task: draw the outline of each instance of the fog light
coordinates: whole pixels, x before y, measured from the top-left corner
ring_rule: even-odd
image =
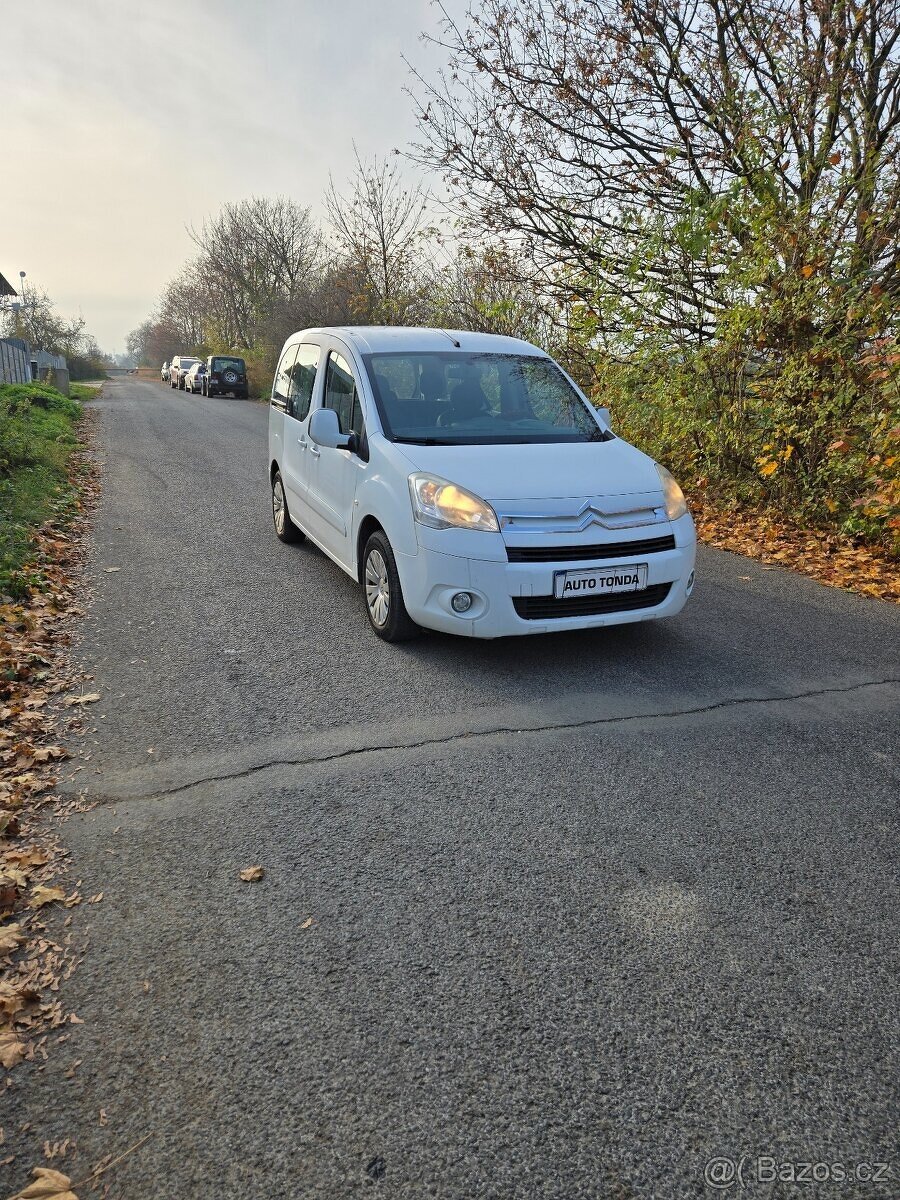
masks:
[[[471,607],[474,599],[470,593],[464,591],[454,594],[451,600],[451,606],[455,612],[461,614],[467,612]]]
[[[695,574],[693,569],[688,578],[686,586],[686,595],[690,596],[691,592],[692,592],[695,580]]]

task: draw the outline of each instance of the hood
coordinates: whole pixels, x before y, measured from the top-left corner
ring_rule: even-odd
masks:
[[[432,473],[468,489],[487,501],[598,497],[661,492],[660,480],[653,460],[620,438],[605,442],[505,445],[421,446],[405,444],[396,447],[417,470]]]

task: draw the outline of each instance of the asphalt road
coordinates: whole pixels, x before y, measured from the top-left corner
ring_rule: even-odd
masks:
[[[94,593],[79,654],[101,694],[78,781],[99,804],[65,826],[84,894],[105,898],[74,910],[73,931],[89,948],[63,996],[83,1021],[40,1071],[17,1068],[13,1098],[32,1130],[14,1137],[16,1186],[45,1139],[75,1138],[78,1158],[52,1164],[72,1172],[151,1136],[114,1171],[110,1196],[130,1200],[360,1196],[576,1200],[711,1196],[896,1196],[900,1191],[897,1103],[897,732],[900,626],[896,609],[721,552],[701,551],[694,599],[672,622],[482,644],[432,634],[395,648],[370,634],[357,587],[311,546],[283,547],[272,534],[266,477],[265,406],[182,396],[150,382],[111,381],[101,398],[104,492],[95,534]],[[839,1163],[847,1181],[771,1185],[772,1166]],[[716,1155],[742,1163],[745,1187],[707,1188],[704,1167]],[[882,1183],[851,1181],[858,1163],[892,1163]],[[239,869],[262,863],[263,882],[240,883]]]

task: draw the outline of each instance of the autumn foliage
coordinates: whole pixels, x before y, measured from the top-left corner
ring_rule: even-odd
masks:
[[[900,10],[894,0],[700,0],[632,0],[617,6],[597,0],[488,0],[459,25],[447,18],[441,40],[451,65],[440,79],[419,77],[419,160],[447,177],[464,230],[505,241],[556,296],[565,319],[556,350],[613,412],[614,424],[695,486],[722,500],[789,516],[895,552],[900,549],[897,449],[900,432],[897,335],[900,254]]]

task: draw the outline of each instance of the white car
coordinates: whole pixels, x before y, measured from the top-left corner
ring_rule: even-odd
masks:
[[[315,328],[292,335],[283,348],[273,386],[269,422],[269,470],[275,531],[284,543],[308,537],[363,587],[369,619],[377,635],[391,642],[408,638],[419,626],[484,638],[579,629],[666,617],[681,611],[694,586],[695,529],[680,488],[665,468],[612,433],[605,410],[593,407],[565,372],[539,348],[518,339],[474,333],[408,328]]]
[[[185,391],[194,394],[201,393],[203,389],[203,384],[206,373],[206,365],[202,362],[194,362],[188,371],[183,375],[183,387]]]

